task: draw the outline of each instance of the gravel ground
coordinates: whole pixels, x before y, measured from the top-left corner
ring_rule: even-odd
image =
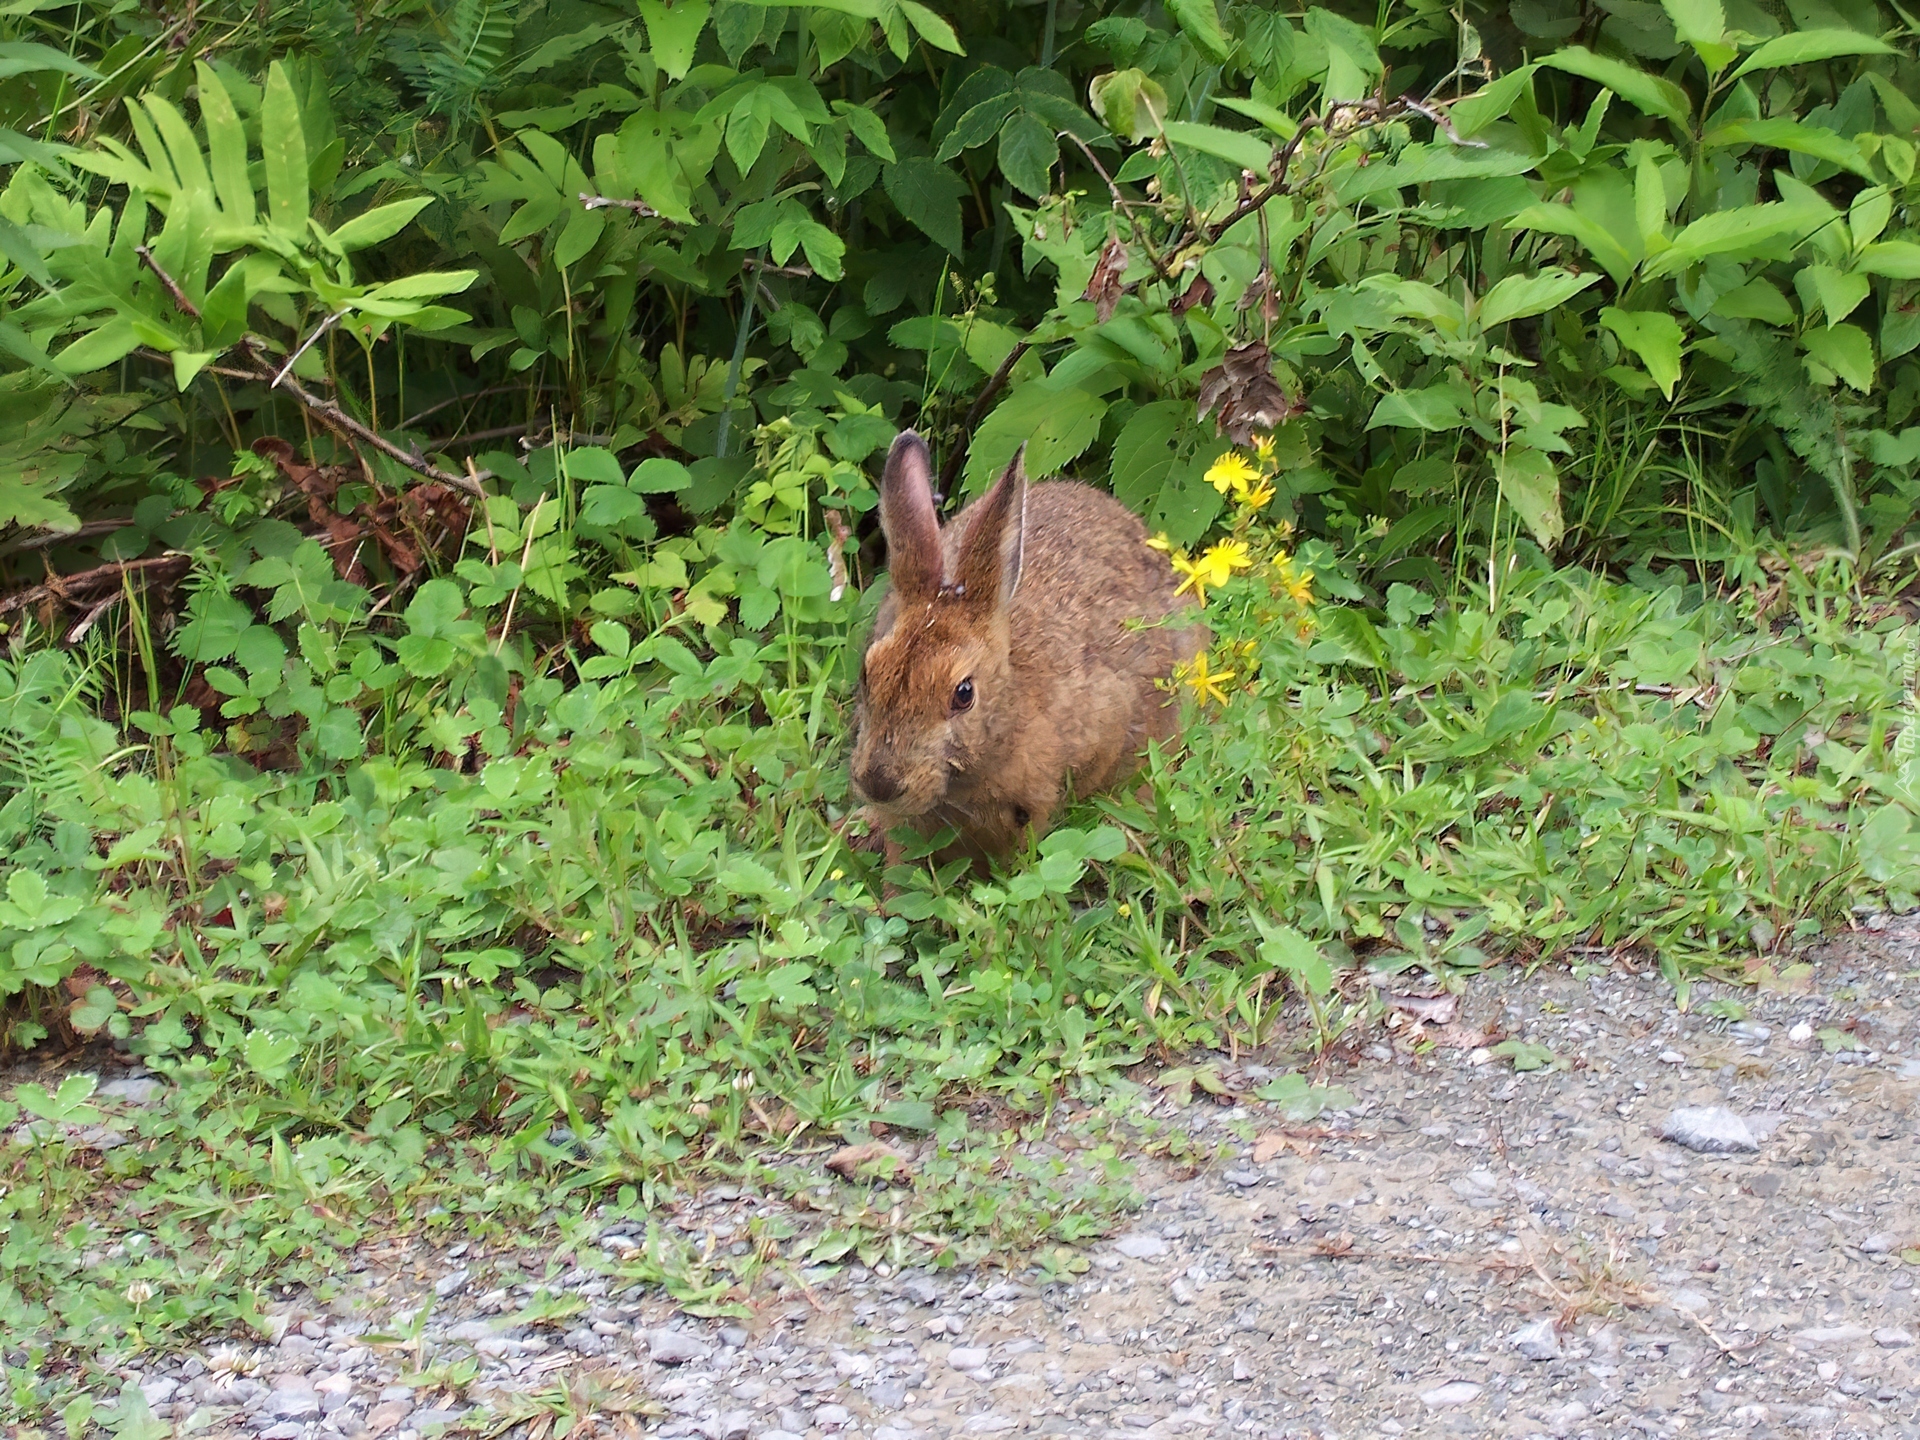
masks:
[[[576,1267],[559,1279],[587,1308],[557,1324],[539,1319],[525,1255],[366,1250],[338,1295],[275,1306],[278,1344],[218,1345],[156,1361],[135,1378],[175,1432],[291,1440],[428,1437],[443,1428],[559,1435],[569,1408],[598,1434],[875,1440],[1009,1434],[1085,1437],[1688,1436],[1920,1437],[1920,919],[1874,920],[1823,948],[1804,994],[1697,987],[1686,1015],[1657,976],[1488,973],[1458,1003],[1407,999],[1336,1075],[1356,1103],[1311,1125],[1285,1125],[1258,1105],[1165,1102],[1165,1113],[1224,1155],[1199,1173],[1150,1164],[1139,1177],[1147,1201],[1130,1229],[1093,1247],[1087,1272],[1062,1285],[995,1274],[848,1271],[764,1297],[751,1324],[694,1321],[662,1298]],[[727,1237],[775,1203],[719,1186],[678,1207],[675,1225]],[[1503,1035],[1545,1047],[1555,1064],[1519,1074],[1492,1046]],[[474,1366],[465,1388],[400,1385],[407,1371]],[[1701,1013],[1708,996],[1737,997],[1749,1012],[1738,1022]],[[1260,1067],[1220,1060],[1228,1079],[1258,1080]],[[635,1244],[617,1226],[601,1239],[610,1254]]]

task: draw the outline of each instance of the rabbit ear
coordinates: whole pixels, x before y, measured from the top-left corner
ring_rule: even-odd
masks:
[[[1028,487],[1023,463],[1024,444],[995,485],[978,503],[958,557],[958,581],[969,599],[1006,608],[1014,597],[1022,569]]]
[[[902,593],[929,594],[939,590],[945,581],[939,527],[932,500],[930,455],[924,442],[915,431],[902,431],[891,447],[881,481],[879,507],[881,526],[886,539],[893,587]]]

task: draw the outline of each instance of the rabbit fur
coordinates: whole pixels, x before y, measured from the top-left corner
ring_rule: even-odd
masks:
[[[889,554],[891,589],[879,608],[862,664],[851,770],[852,787],[879,831],[905,823],[927,835],[951,825],[960,837],[940,858],[971,857],[977,869],[1045,831],[1069,789],[1083,796],[1105,789],[1135,771],[1149,740],[1168,740],[1178,728],[1178,700],[1160,683],[1211,638],[1203,624],[1180,618],[1192,598],[1178,595],[1168,557],[1149,547],[1141,520],[1110,495],[1076,482],[1027,483],[1021,452],[988,492],[941,528],[932,501],[930,453],[920,436],[907,430],[892,445],[881,484],[879,510]]]

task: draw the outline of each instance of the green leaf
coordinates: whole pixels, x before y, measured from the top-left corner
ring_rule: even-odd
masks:
[[[1465,422],[1465,407],[1471,400],[1464,388],[1452,380],[1444,380],[1419,390],[1397,390],[1381,397],[1368,422],[1367,429],[1383,426],[1438,431],[1456,429]]]
[[[902,216],[955,256],[962,252],[962,234],[959,200],[966,192],[966,184],[949,170],[927,156],[907,157],[882,171],[884,189]]]
[[[244,129],[228,91],[212,66],[203,61],[195,61],[200,113],[207,132],[212,180],[222,212],[230,222],[251,225],[256,219],[256,196],[248,174],[248,152]]]
[[[1548,269],[1533,275],[1508,276],[1497,283],[1479,303],[1478,320],[1483,329],[1490,329],[1502,323],[1543,313],[1564,303],[1574,295],[1598,282],[1598,275],[1577,275],[1562,269]]]
[[[1028,382],[1010,393],[981,425],[970,447],[966,469],[966,489],[975,494],[1000,473],[1021,443],[1027,446],[1025,464],[1029,477],[1037,481],[1055,473],[1083,453],[1099,433],[1100,423],[1108,408],[1106,400],[1075,384],[1060,385],[1049,378]]]
[[[291,1061],[299,1049],[298,1041],[292,1036],[274,1034],[264,1030],[254,1030],[248,1034],[244,1047],[244,1055],[247,1065],[265,1080],[272,1081],[285,1077]]]
[[[635,493],[644,494],[677,493],[686,489],[692,482],[692,475],[684,464],[664,457],[651,457],[640,462],[628,478],[627,487]]]
[[[1496,458],[1496,473],[1501,496],[1527,526],[1541,548],[1551,554],[1564,534],[1564,527],[1557,474],[1548,456],[1529,447],[1515,446]]]
[[[434,196],[424,196],[375,207],[349,220],[330,233],[329,240],[338,249],[348,252],[384,242],[397,234],[421,212],[434,202]]]
[[[1737,50],[1727,42],[1725,13],[1720,0],[1662,0],[1662,4],[1673,24],[1677,37],[1694,48],[1711,73],[1716,73],[1735,57]]]
[[[1265,176],[1273,158],[1273,147],[1251,133],[1184,121],[1166,121],[1162,128],[1169,142],[1177,146],[1185,146],[1227,161],[1243,170],[1249,170],[1260,176]]]
[[[70,344],[53,359],[63,374],[82,375],[118,363],[141,344],[141,338],[132,320],[121,316],[116,316],[91,332]]]
[[[1701,138],[1703,148],[1722,148],[1743,144],[1752,144],[1810,155],[1867,178],[1872,178],[1871,168],[1856,143],[1826,128],[1787,118],[1741,120],[1717,127]]]
[[[1529,63],[1507,73],[1474,93],[1463,97],[1448,107],[1447,114],[1456,134],[1469,139],[1490,124],[1507,116],[1523,90],[1529,88],[1536,65]]]
[[[1795,275],[1795,288],[1800,294],[1804,309],[1811,310],[1817,302],[1828,327],[1843,321],[1871,294],[1871,282],[1865,274],[1843,271],[1831,265],[1817,264],[1802,267]]]
[[[74,1029],[84,1034],[92,1034],[103,1028],[118,1011],[118,1002],[112,990],[105,986],[96,984],[89,988],[84,998],[69,1008],[67,1019]]]
[[[990,97],[971,107],[963,114],[942,141],[935,158],[944,163],[968,149],[984,145],[991,141],[1008,118],[1018,110],[1020,102],[1016,92],[1008,91]]]
[[[1672,400],[1674,387],[1681,373],[1680,361],[1684,338],[1681,327],[1673,317],[1665,312],[1643,311],[1626,311],[1609,305],[1600,312],[1600,323],[1617,337],[1622,345],[1639,357],[1667,399]]]
[[[1359,99],[1371,91],[1383,68],[1372,32],[1330,9],[1320,6],[1311,6],[1306,9],[1305,28],[1309,35],[1321,42],[1326,54],[1327,66],[1324,84],[1324,98],[1329,101],[1350,101]]]
[[[1059,147],[1053,131],[1029,113],[1021,112],[1012,116],[1000,131],[998,153],[999,168],[1010,183],[1025,194],[1038,198],[1049,192],[1052,168],[1059,159]]]
[[[1809,330],[1801,336],[1801,344],[1812,358],[1832,371],[1854,389],[1863,393],[1872,390],[1875,371],[1875,363],[1871,339],[1865,331],[1853,325],[1843,323],[1820,329]]]
[[[1234,46],[1222,27],[1214,0],[1165,0],[1167,10],[1187,37],[1212,61],[1222,64],[1232,57]]]
[[[915,31],[930,44],[951,54],[965,54],[963,46],[949,23],[934,11],[914,0],[900,0],[900,9]]]
[[[705,28],[711,12],[712,0],[675,0],[670,4],[662,0],[637,0],[639,12],[645,23],[650,51],[655,62],[675,81],[683,79],[692,65],[698,40]]]
[[[1518,213],[1509,223],[1513,228],[1540,230],[1570,237],[1578,241],[1618,284],[1625,284],[1635,268],[1635,259],[1612,233],[1597,221],[1565,204],[1549,203],[1529,206]]]
[[[1149,139],[1156,134],[1167,112],[1168,98],[1163,87],[1138,68],[1127,68],[1096,77],[1089,86],[1090,103],[1094,113],[1111,132],[1131,142]]]
[[[845,117],[849,124],[853,135],[875,157],[891,164],[896,158],[885,124],[873,111],[841,101],[835,101],[835,109]]]
[[[1782,236],[1798,230],[1810,230],[1820,219],[1808,206],[1769,202],[1715,212],[1695,221],[1681,230],[1667,249],[1648,259],[1641,271],[1648,279],[1678,271],[1713,255],[1753,251]]]
[[[283,65],[277,60],[270,66],[261,110],[262,156],[267,185],[269,223],[282,234],[305,238],[310,214],[308,149],[299,105]]]
[[[1255,913],[1251,918],[1263,938],[1258,950],[1260,961],[1289,978],[1301,989],[1315,996],[1325,995],[1331,990],[1334,977],[1332,967],[1318,946],[1292,926],[1273,924]]]
[[[1858,268],[1867,273],[1893,279],[1920,280],[1920,243],[1905,241],[1884,241],[1867,245],[1861,250],[1857,260]]]
[[[1732,74],[1735,79],[1756,70],[1795,66],[1843,56],[1897,53],[1895,47],[1872,36],[1845,29],[1825,28],[1799,31],[1769,40],[1754,50]]]
[[[311,733],[315,747],[322,757],[335,762],[357,759],[365,752],[365,737],[358,713],[346,706],[335,706],[328,709],[313,727]]]
[[[1616,59],[1596,54],[1582,46],[1573,46],[1561,50],[1538,63],[1591,80],[1606,87],[1644,113],[1659,116],[1683,126],[1687,123],[1690,107],[1686,93],[1675,83],[1647,73]]]
[[[97,81],[103,78],[96,70],[61,51],[40,43],[9,41],[0,43],[0,80],[24,74],[49,71],[61,72],[84,80]]]

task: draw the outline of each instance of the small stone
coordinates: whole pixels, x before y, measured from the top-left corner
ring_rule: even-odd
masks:
[[[1806,1021],[1802,1020],[1791,1027],[1788,1033],[1789,1040],[1796,1044],[1804,1044],[1813,1037],[1813,1027]]]
[[[135,1106],[145,1107],[155,1103],[164,1087],[161,1081],[152,1077],[136,1077],[108,1082],[100,1086],[96,1094],[103,1099],[117,1100]]]
[[[657,1364],[675,1366],[705,1359],[712,1353],[710,1347],[697,1336],[688,1332],[669,1329],[658,1329],[650,1332],[648,1339],[648,1355]]]
[[[1793,1333],[1791,1338],[1799,1343],[1817,1346],[1855,1344],[1870,1337],[1870,1332],[1866,1327],[1855,1324],[1842,1324],[1830,1326],[1811,1327]]]
[[[1240,1188],[1249,1188],[1260,1185],[1264,1177],[1258,1172],[1250,1169],[1234,1168],[1224,1172],[1223,1178],[1227,1183]]]
[[[1892,1327],[1883,1327],[1874,1330],[1871,1335],[1876,1344],[1885,1348],[1904,1348],[1915,1344],[1913,1335],[1904,1329]]]
[[[931,1307],[938,1304],[942,1295],[941,1288],[929,1278],[921,1275],[914,1275],[903,1279],[902,1288],[913,1302],[922,1306]]]
[[[1896,1242],[1893,1236],[1883,1232],[1879,1232],[1868,1236],[1861,1241],[1859,1247],[1865,1254],[1883,1254],[1892,1252],[1896,1247]]]
[[[736,1349],[744,1347],[750,1338],[749,1334],[743,1327],[732,1325],[721,1327],[717,1338],[725,1348]]]
[[[1511,1344],[1525,1358],[1535,1361],[1544,1361],[1559,1358],[1562,1352],[1558,1334],[1552,1321],[1547,1319],[1539,1319],[1523,1327],[1511,1337]]]
[[[436,1431],[447,1427],[458,1421],[469,1412],[464,1409],[436,1408],[417,1412],[411,1418],[413,1428],[422,1432]]]
[[[1670,1306],[1677,1311],[1691,1315],[1697,1315],[1703,1313],[1710,1308],[1711,1298],[1700,1291],[1684,1288],[1674,1292],[1668,1299]]]
[[[852,1420],[852,1414],[846,1407],[836,1404],[821,1405],[815,1412],[813,1418],[815,1425],[823,1429],[837,1429],[846,1427]]]
[[[302,1376],[284,1375],[276,1379],[267,1401],[267,1408],[270,1414],[283,1419],[301,1419],[318,1415],[321,1406],[320,1397],[311,1384]]]
[[[152,1408],[169,1402],[179,1387],[178,1381],[168,1378],[163,1377],[143,1382],[138,1386],[148,1406]]]
[[[445,1333],[445,1338],[452,1342],[470,1344],[487,1339],[494,1335],[494,1328],[489,1322],[476,1320],[462,1322],[449,1326]]]
[[[1254,1378],[1257,1372],[1254,1367],[1244,1357],[1237,1355],[1233,1359],[1232,1372],[1232,1379],[1237,1382],[1245,1382]]]
[[[887,1380],[876,1383],[867,1392],[868,1398],[872,1405],[882,1409],[893,1410],[902,1408],[906,1403],[908,1388],[904,1382],[899,1380]]]
[[[1719,1154],[1757,1151],[1760,1146],[1747,1122],[1723,1106],[1683,1107],[1672,1111],[1662,1123],[1659,1133],[1662,1138],[1700,1153]]]
[[[971,1416],[960,1425],[960,1434],[999,1434],[1018,1428],[1020,1423],[1016,1418],[992,1412]]]
[[[368,1432],[372,1437],[377,1437],[394,1428],[411,1413],[413,1406],[410,1399],[384,1400],[368,1412],[365,1423]]]
[[[446,1274],[436,1281],[434,1288],[436,1296],[443,1299],[457,1295],[467,1287],[470,1277],[469,1268],[461,1267]]]
[[[1467,1381],[1453,1381],[1421,1393],[1419,1399],[1430,1408],[1442,1408],[1450,1406],[1470,1404],[1481,1395],[1482,1385]]]
[[[702,1423],[698,1432],[708,1440],[743,1440],[751,1433],[752,1421],[751,1412],[743,1409],[725,1412]]]
[[[1145,1232],[1136,1232],[1117,1238],[1113,1245],[1121,1255],[1135,1259],[1152,1259],[1167,1255],[1169,1247],[1166,1242],[1158,1236]]]
[[[771,1429],[760,1432],[758,1440],[802,1440],[802,1436],[798,1433],[784,1429]]]
[[[1770,1027],[1752,1021],[1740,1021],[1729,1026],[1729,1034],[1740,1040],[1757,1044],[1766,1042],[1772,1034]]]
[[[958,1346],[951,1349],[947,1357],[947,1362],[952,1369],[963,1371],[978,1370],[986,1365],[990,1357],[986,1348]]]
[[[1184,1306],[1193,1304],[1196,1297],[1193,1287],[1183,1278],[1177,1278],[1171,1283],[1170,1292],[1173,1299],[1177,1304]]]
[[[299,1420],[284,1420],[258,1431],[259,1440],[299,1440],[306,1432],[306,1425]]]

